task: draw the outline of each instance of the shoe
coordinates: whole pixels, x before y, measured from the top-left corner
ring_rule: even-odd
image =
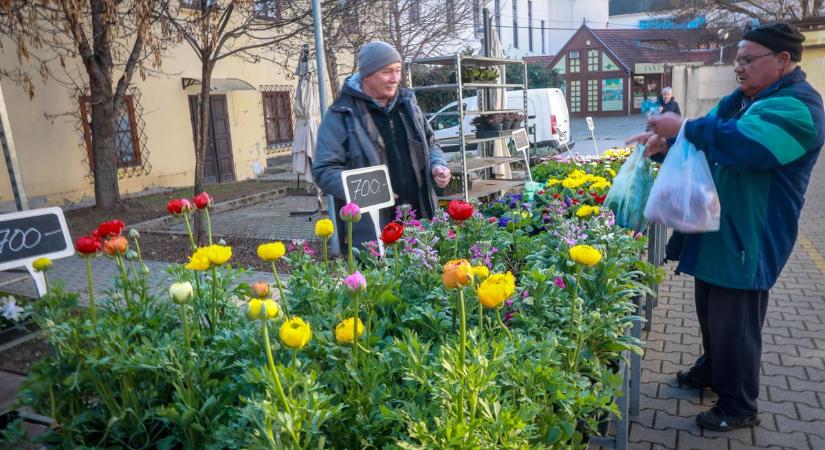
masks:
[[[724,432],[742,428],[752,428],[758,426],[761,422],[757,415],[743,417],[741,416],[733,416],[723,413],[718,407],[714,407],[697,415],[696,419],[697,423],[701,428],[715,431]]]
[[[678,371],[676,375],[677,380],[679,388],[692,389],[701,389],[705,387],[711,387],[711,383],[703,380],[698,376],[694,370],[691,369],[686,371]]]

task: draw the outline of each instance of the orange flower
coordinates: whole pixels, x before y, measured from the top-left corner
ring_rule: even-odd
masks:
[[[471,279],[472,267],[468,261],[463,259],[449,261],[444,265],[443,282],[445,287],[449,289],[455,289],[465,286],[470,283]]]
[[[104,246],[104,251],[106,255],[110,256],[114,256],[117,254],[124,255],[128,249],[128,241],[125,237],[121,236],[116,236],[105,241]]]
[[[264,282],[254,282],[251,286],[252,297],[254,298],[263,299],[269,297],[270,293],[270,287],[268,283]]]

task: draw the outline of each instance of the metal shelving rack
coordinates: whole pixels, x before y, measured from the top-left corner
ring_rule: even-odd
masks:
[[[473,143],[479,143],[510,139],[513,132],[504,132],[499,136],[483,138],[464,134],[464,117],[470,115],[478,115],[522,112],[525,117],[523,127],[527,127],[528,118],[527,97],[527,67],[523,60],[518,60],[480,56],[471,56],[458,54],[449,56],[421,58],[408,62],[406,70],[408,85],[417,91],[436,90],[456,90],[459,105],[456,113],[441,113],[441,115],[458,115],[459,133],[458,137],[439,140],[439,144],[458,145],[461,153],[461,162],[448,165],[452,172],[462,172],[463,196],[453,195],[440,197],[445,200],[462,198],[466,201],[513,188],[525,182],[520,180],[500,179],[484,179],[477,182],[472,191],[468,187],[468,172],[482,171],[501,165],[523,160],[518,157],[504,157],[484,156],[468,161],[466,146]],[[464,88],[478,90],[488,96],[493,89],[501,89],[506,100],[506,90],[510,88],[521,88],[523,93],[523,109],[484,110],[480,95],[477,110],[464,110],[463,93]],[[462,83],[462,68],[468,66],[484,66],[488,67],[521,64],[524,83]],[[411,68],[413,64],[430,65],[453,65],[456,69],[456,83],[419,86],[413,84]]]

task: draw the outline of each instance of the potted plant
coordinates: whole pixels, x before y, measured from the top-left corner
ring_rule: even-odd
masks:
[[[484,138],[495,137],[501,135],[504,118],[505,114],[501,113],[496,113],[494,114],[482,115],[475,118],[471,121],[471,124],[476,126],[476,136],[479,138]]]
[[[463,194],[463,183],[462,178],[463,178],[461,173],[454,173],[451,178],[448,184],[443,191],[443,195],[446,196],[458,194]],[[472,179],[468,178],[468,190],[472,190]]]
[[[504,131],[509,130],[512,128],[513,124],[513,114],[511,113],[503,113],[502,126],[502,130]]]
[[[515,129],[523,127],[523,123],[525,119],[525,114],[521,112],[516,112],[518,113],[511,113],[512,125],[511,129]]]
[[[463,83],[494,83],[498,77],[498,71],[493,68],[489,68],[475,67],[471,66],[463,69],[461,78]]]

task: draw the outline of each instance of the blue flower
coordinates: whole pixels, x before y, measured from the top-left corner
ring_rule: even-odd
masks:
[[[499,218],[498,223],[501,228],[503,228],[507,227],[507,226],[511,220],[510,218],[506,216],[503,216]]]

